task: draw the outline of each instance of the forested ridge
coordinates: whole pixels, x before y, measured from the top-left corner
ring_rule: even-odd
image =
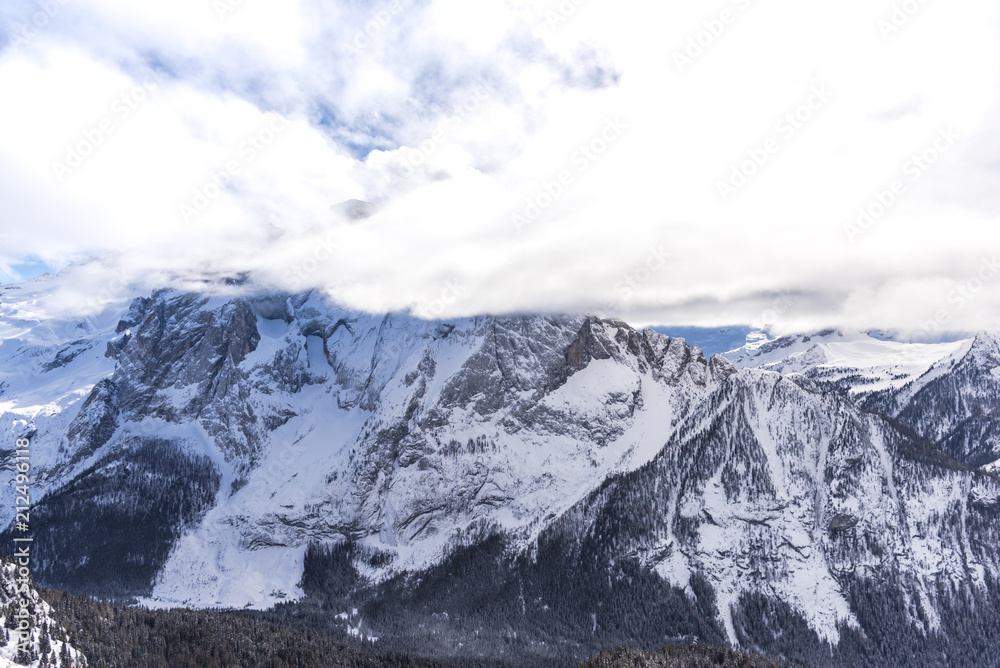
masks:
[[[56,590],[42,590],[41,595],[53,607],[56,618],[67,628],[70,640],[87,656],[90,668],[317,668],[331,666],[358,668],[518,668],[524,664],[515,659],[508,661],[470,657],[448,660],[423,658],[396,651],[380,651],[377,643],[339,640],[325,633],[290,627],[250,615],[224,610],[154,610],[105,602]],[[744,652],[706,645],[686,647],[665,647],[653,652],[618,649],[598,655],[580,664],[580,668],[779,668],[784,665]]]
[[[684,647],[667,646],[653,652],[623,648],[601,653],[580,664],[580,668],[782,668],[788,665],[761,658],[750,653],[731,649],[706,645],[695,645]]]
[[[153,610],[98,601],[87,597],[54,590],[43,590],[42,595],[53,607],[57,618],[68,630],[73,643],[87,657],[91,668],[298,668],[326,666],[339,666],[355,668],[449,668],[455,664],[392,653],[380,654],[370,647],[338,641],[328,635],[290,628],[260,619],[219,610]],[[503,665],[483,663],[483,667]]]

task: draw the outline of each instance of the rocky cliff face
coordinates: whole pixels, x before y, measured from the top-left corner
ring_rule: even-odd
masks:
[[[31,356],[44,366],[36,393],[73,378],[85,388],[47,414],[30,414],[18,401],[33,389],[10,385],[6,423],[34,431],[35,448],[47,454],[37,467],[40,484],[50,493],[39,517],[72,536],[65,506],[82,503],[79,490],[107,484],[124,461],[170,449],[185,459],[182,468],[205,467],[199,479],[162,472],[164,489],[193,499],[156,520],[172,528],[162,532],[170,558],[146,559],[157,582],[152,590],[131,583],[120,592],[206,605],[262,605],[296,595],[303,551],[308,541],[365,540],[390,555],[385,572],[423,567],[439,558],[447,547],[475,527],[494,526],[528,539],[612,471],[634,468],[656,453],[686,411],[733,371],[721,358],[708,363],[697,349],[651,331],[638,332],[618,321],[556,316],[486,317],[443,323],[392,315],[379,317],[341,311],[313,295],[270,295],[222,299],[164,291],[135,300],[111,332],[101,332],[85,343],[91,359],[56,365],[62,350],[19,347],[8,363]],[[94,541],[62,541],[59,556],[84,568]],[[212,476],[218,476],[218,496],[207,500],[201,491],[213,488]],[[116,546],[129,555],[143,547]]]

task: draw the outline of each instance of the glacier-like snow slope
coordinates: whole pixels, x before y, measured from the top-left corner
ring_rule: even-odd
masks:
[[[800,374],[827,385],[843,387],[848,395],[857,398],[873,393],[898,389],[924,374],[939,361],[956,353],[968,345],[968,341],[930,344],[900,342],[875,338],[865,333],[835,330],[826,330],[817,334],[787,336],[772,340],[760,339],[723,354],[738,368],[761,368],[787,374]]]
[[[8,439],[31,435],[36,497],[61,498],[96,474],[105,481],[127,473],[136,444],[153,438],[214,467],[221,481],[211,507],[177,522],[182,530],[145,601],[158,605],[261,607],[298,596],[304,550],[309,541],[357,540],[392,556],[378,576],[432,564],[465,533],[489,525],[521,536],[525,542],[615,470],[630,470],[651,459],[685,413],[733,370],[721,357],[708,364],[698,349],[651,331],[636,332],[622,322],[559,316],[483,317],[447,322],[428,322],[401,315],[375,316],[341,310],[315,294],[218,297],[163,291],[135,300],[127,312],[71,337],[41,336],[52,320],[32,322],[23,303],[0,343],[4,380],[0,416]],[[58,555],[87,565],[87,547]],[[113,491],[100,503],[121,505]],[[11,510],[2,508],[0,518],[6,526]]]

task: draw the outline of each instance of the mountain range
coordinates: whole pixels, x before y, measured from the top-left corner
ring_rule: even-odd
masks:
[[[649,650],[670,641],[728,644],[801,665],[995,665],[1000,565],[1000,431],[1000,336],[986,332],[951,343],[906,343],[836,330],[772,339],[754,335],[744,347],[709,358],[682,338],[594,316],[530,314],[429,321],[402,314],[366,314],[341,308],[317,292],[287,295],[231,280],[207,292],[157,290],[84,319],[41,317],[37,305],[64,275],[0,287],[0,415],[3,470],[12,475],[16,438],[32,442],[34,577],[44,586],[156,607],[231,608],[392,648],[445,657],[519,656],[523,665],[567,665],[620,644]],[[0,509],[5,541],[14,531],[14,506]]]

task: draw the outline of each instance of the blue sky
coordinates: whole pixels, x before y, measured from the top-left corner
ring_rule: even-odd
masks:
[[[60,267],[54,266],[39,260],[26,257],[23,261],[9,266],[4,266],[0,267],[0,284],[12,283],[36,277],[45,273],[56,274]]]
[[[155,4],[108,0],[13,0],[0,6],[0,281],[101,255],[101,266],[144,288],[249,270],[261,284],[286,289],[320,288],[345,305],[371,311],[408,310],[443,317],[511,311],[600,311],[640,323],[716,327],[737,323],[788,331],[826,327],[982,329],[1000,327],[996,171],[1000,43],[996,3],[977,0],[951,4],[853,0],[825,6],[788,0],[735,0],[706,5],[596,0],[394,0],[380,3],[253,0],[185,0]],[[373,202],[375,213],[362,221],[341,217],[330,208],[350,198]]]

